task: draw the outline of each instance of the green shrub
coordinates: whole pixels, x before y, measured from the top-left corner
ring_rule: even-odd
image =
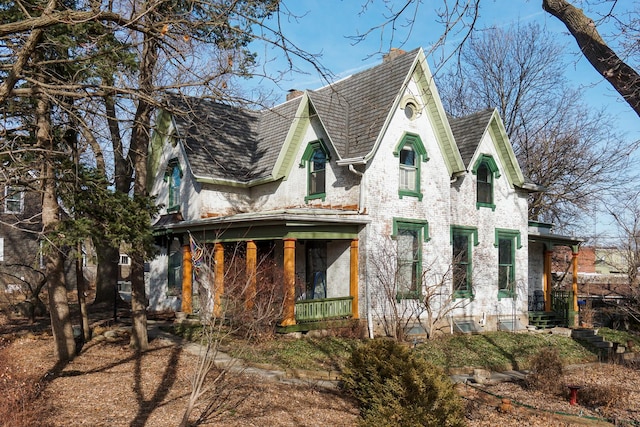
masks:
[[[362,426],[465,426],[463,404],[448,376],[425,360],[417,357],[406,347],[391,340],[374,340],[355,348],[345,367],[342,378],[344,389],[359,402]]]

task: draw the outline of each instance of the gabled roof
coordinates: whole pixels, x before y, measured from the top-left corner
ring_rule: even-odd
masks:
[[[194,176],[201,181],[232,183],[246,183],[271,177],[272,170],[295,114],[300,100],[293,100],[273,108],[259,111],[244,109],[203,99],[168,96],[168,103],[173,115],[177,137],[183,141],[184,149]]]
[[[398,56],[381,64],[338,81],[330,85],[315,91],[309,91],[309,97],[330,139],[340,158],[364,157],[372,151],[407,77],[411,71],[419,49]]]
[[[465,167],[440,100],[422,50],[418,49],[396,56],[376,66],[319,89],[306,91],[303,96],[272,108],[256,111],[200,99],[171,96],[170,108],[174,114],[176,136],[183,141],[184,149],[194,176],[198,181],[246,186],[285,177],[293,162],[292,158],[298,150],[298,145],[311,115],[316,115],[324,129],[339,161],[346,163],[360,159],[365,161],[374,155],[391,117],[410,78],[415,75],[425,98],[425,109],[431,121],[450,174],[463,171]],[[468,137],[471,142],[475,138],[475,134]]]
[[[459,118],[449,118],[449,123],[462,158],[464,165],[468,168],[475,152],[485,133],[494,110],[492,109],[487,109]]]
[[[496,109],[488,109],[460,118],[450,119],[449,121],[462,158],[466,168],[469,169],[472,160],[485,134],[489,133],[494,144],[501,165],[508,180],[511,185],[529,190],[534,190],[535,185],[526,180],[523,175],[501,119]]]

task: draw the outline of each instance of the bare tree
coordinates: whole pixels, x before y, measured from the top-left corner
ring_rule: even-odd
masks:
[[[640,76],[634,68],[628,64],[611,49],[598,31],[596,23],[581,10],[566,0],[543,0],[543,9],[561,21],[567,28],[574,38],[584,56],[590,63],[612,86],[632,108],[640,117]],[[633,45],[637,45],[638,27],[632,25],[638,22],[638,11],[632,12],[630,22],[625,22],[622,16],[615,16],[614,9],[617,2],[613,1],[608,16],[620,23],[621,27],[631,30],[630,39],[636,38]]]
[[[420,324],[428,339],[433,338],[441,328],[445,320],[458,309],[465,307],[471,300],[473,293],[472,287],[467,287],[466,270],[464,276],[460,274],[454,275],[454,263],[448,264],[444,271],[439,271],[434,264],[423,266],[408,283],[408,275],[402,261],[398,259],[397,241],[388,236],[378,245],[377,249],[370,257],[375,284],[372,296],[372,309],[386,336],[402,341],[406,339],[410,328]],[[458,296],[454,290],[454,280],[465,280],[464,287],[467,293],[464,297]]]
[[[639,16],[637,6],[628,13],[623,14],[616,9],[623,3],[616,0],[596,0],[589,2],[581,2],[582,6],[604,8],[606,12],[594,20],[567,0],[543,0],[542,8],[562,22],[570,32],[584,56],[603,78],[607,80],[639,116],[640,114],[640,77],[635,69],[624,59],[637,59],[638,49],[637,45]],[[432,52],[443,45],[446,40],[457,39],[454,49],[441,59],[445,60],[453,56],[477,28],[480,6],[488,2],[481,0],[441,0],[436,7],[438,22],[443,27],[443,35],[432,46]],[[424,3],[420,0],[406,0],[399,2],[385,0],[387,11],[379,24],[362,33],[352,37],[356,42],[373,35],[379,36],[381,41],[381,51],[385,51],[383,44],[385,40],[389,40],[389,47],[394,47],[398,39],[405,40],[413,29]],[[611,35],[609,44],[598,31],[598,24],[613,22],[618,28],[618,33]],[[610,46],[618,44],[622,50],[619,55]],[[362,9],[366,9],[370,1],[365,1]]]
[[[529,200],[529,219],[556,223],[559,229],[575,223],[591,209],[598,196],[618,185],[620,173],[629,170],[629,159],[639,143],[626,143],[612,130],[611,119],[607,114],[590,110],[577,89],[570,87],[562,72],[566,66],[561,59],[563,50],[548,33],[535,24],[504,29],[490,29],[472,37],[463,48],[456,68],[445,75],[438,81],[445,108],[456,116],[463,116],[487,108],[497,108],[504,121],[505,127],[525,176],[544,187],[546,191],[531,194]]]
[[[238,336],[251,343],[271,335],[275,332],[276,322],[282,319],[284,296],[281,283],[282,271],[273,261],[273,253],[269,250],[260,253],[257,260],[255,272],[247,272],[245,245],[237,244],[226,244],[224,276],[222,283],[223,292],[215,287],[221,282],[216,281],[215,254],[214,246],[210,244],[199,245],[191,238],[199,254],[195,277],[199,296],[199,320],[202,326],[201,352],[190,376],[191,391],[180,426],[206,424],[228,411],[238,406],[245,397],[231,393],[241,381],[236,381],[244,372],[244,367],[237,363],[237,359],[226,358],[225,361],[216,360],[223,342]],[[191,420],[194,411],[198,414],[195,420]]]
[[[635,189],[630,189],[627,191],[618,192],[606,207],[609,214],[613,219],[618,232],[619,250],[622,255],[625,270],[630,284],[633,288],[637,288],[640,284],[640,193]]]
[[[297,57],[312,63],[322,75],[328,74],[318,63],[315,56],[296,46],[281,32],[278,18],[282,11],[277,0],[226,1],[177,3],[160,0],[151,0],[132,4],[119,2],[70,4],[51,1],[46,6],[9,4],[0,13],[5,18],[0,26],[1,65],[0,110],[12,128],[20,121],[20,132],[33,132],[30,108],[24,108],[26,120],[20,120],[22,114],[12,115],[13,107],[26,104],[39,93],[46,98],[49,117],[56,119],[51,128],[62,134],[67,129],[73,130],[83,159],[109,177],[117,192],[130,195],[142,206],[147,198],[147,158],[154,112],[163,103],[160,95],[170,90],[232,103],[247,102],[246,98],[233,86],[233,79],[259,74],[255,54],[246,47],[253,41],[260,40],[284,53],[288,58]],[[146,300],[143,274],[144,252],[142,238],[132,238],[132,303],[133,321],[132,346],[142,350],[147,347],[146,326]],[[117,247],[105,239],[96,238],[96,246],[105,249],[99,253],[98,297],[112,296]],[[142,211],[140,216],[150,224],[150,215]],[[54,229],[58,224],[52,220],[45,228]],[[47,52],[48,56],[37,57],[39,51]],[[70,31],[79,27],[83,26],[86,31]],[[38,150],[51,148],[40,144]]]

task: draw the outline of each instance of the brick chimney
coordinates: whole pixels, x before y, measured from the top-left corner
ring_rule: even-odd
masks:
[[[303,95],[303,91],[302,91],[295,89],[290,89],[287,94],[286,99],[286,101],[290,101],[290,100],[294,99]]]
[[[407,52],[403,50],[398,48],[391,48],[389,52],[387,54],[383,55],[383,62],[385,63],[390,61],[406,53]]]

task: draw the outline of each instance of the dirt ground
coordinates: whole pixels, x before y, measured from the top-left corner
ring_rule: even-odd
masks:
[[[56,426],[176,426],[180,423],[190,392],[190,377],[198,358],[171,341],[160,338],[152,340],[150,350],[140,356],[129,350],[127,336],[116,336],[108,340],[95,339],[86,344],[77,359],[57,371],[52,358],[53,341],[44,324],[40,329],[24,324],[16,324],[0,314],[0,336],[11,339],[0,339],[0,373],[0,410],[10,382],[20,379],[27,389],[29,381],[34,382],[34,399],[29,416],[22,419],[23,425]],[[604,418],[617,419],[620,426],[622,421],[640,423],[640,370],[606,364],[584,366],[567,373],[572,383],[601,388],[599,392],[613,396],[613,401],[598,408],[569,405],[565,396],[551,396],[530,391],[518,384],[508,383],[479,387],[459,385],[458,389],[467,403],[469,426],[601,426],[614,424],[605,422]],[[296,385],[271,381],[262,377],[233,374],[220,381],[211,398],[203,398],[221,413],[209,425],[222,426],[353,426],[357,424],[358,411],[355,403],[336,390],[321,387],[311,381]],[[501,398],[512,398],[512,406],[500,412]],[[15,427],[18,418],[5,417],[0,424]]]

